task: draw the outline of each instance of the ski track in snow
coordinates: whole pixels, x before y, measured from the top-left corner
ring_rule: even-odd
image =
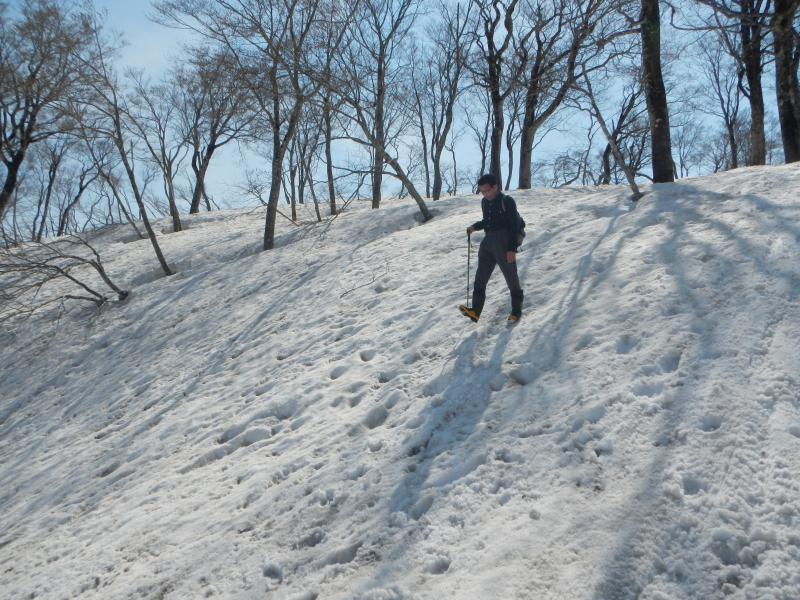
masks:
[[[796,166],[744,169],[650,188],[635,207],[623,188],[514,191],[529,233],[518,263],[526,295],[523,320],[511,327],[505,323],[508,300],[501,273],[494,272],[482,321],[473,325],[454,310],[466,293],[464,230],[480,210],[474,195],[431,203],[436,219],[420,226],[411,201],[388,200],[380,211],[355,206],[328,224],[281,225],[275,251],[258,252],[263,209],[193,215],[186,231],[161,236],[164,252],[179,274],[160,278],[149,245],[120,226],[92,234],[113,277],[133,290],[127,303],[100,311],[73,305],[0,330],[0,596],[11,598],[274,598],[280,600],[351,599],[566,599],[799,598],[800,592],[800,357],[800,266],[800,169]]]

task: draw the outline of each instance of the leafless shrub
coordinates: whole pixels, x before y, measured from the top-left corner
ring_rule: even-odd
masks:
[[[33,242],[20,246],[0,249],[0,322],[31,315],[49,305],[74,300],[92,303],[99,307],[112,300],[124,301],[130,293],[116,285],[108,274],[98,252],[84,237],[75,235],[52,241]]]

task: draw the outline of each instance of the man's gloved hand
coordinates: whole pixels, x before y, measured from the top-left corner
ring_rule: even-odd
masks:
[[[516,252],[511,251],[507,251],[507,261],[510,265],[511,264],[515,263],[516,259]]]

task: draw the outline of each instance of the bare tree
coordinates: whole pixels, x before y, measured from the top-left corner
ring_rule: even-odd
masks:
[[[29,315],[49,305],[71,299],[91,302],[99,307],[111,299],[103,288],[98,286],[93,280],[99,278],[103,286],[115,294],[117,300],[122,301],[128,296],[128,292],[117,286],[108,274],[98,252],[83,236],[62,237],[56,242],[39,242],[25,245],[25,247],[0,249],[0,322]]]
[[[76,143],[65,136],[53,136],[39,145],[40,152],[33,170],[39,181],[38,200],[36,210],[32,224],[31,239],[35,241],[41,241],[48,221],[51,204],[58,180],[59,172],[68,152]]]
[[[276,218],[281,188],[284,157],[295,134],[305,103],[318,94],[322,84],[314,74],[325,73],[324,64],[331,52],[315,42],[320,20],[320,0],[299,3],[295,0],[233,0],[223,3],[210,0],[163,0],[155,4],[161,23],[188,28],[225,47],[235,63],[238,83],[250,92],[271,134],[271,182],[264,232],[264,250],[273,249]],[[337,31],[338,37],[333,44],[336,48],[346,29],[346,13]]]
[[[147,159],[159,170],[173,225],[173,232],[182,231],[182,226],[176,196],[176,179],[182,163],[188,153],[186,129],[180,127],[179,98],[177,91],[165,82],[153,85],[144,81],[141,73],[131,73],[133,88],[131,112],[128,117],[131,129],[144,144],[147,151]]]
[[[476,85],[470,88],[464,100],[469,106],[460,108],[464,114],[467,127],[472,133],[475,141],[480,149],[481,163],[478,171],[479,175],[486,172],[486,166],[489,153],[492,118],[491,99],[488,88]]]
[[[335,58],[340,49],[341,39],[339,32],[348,26],[350,20],[346,10],[338,3],[332,1],[322,12],[322,41],[321,45],[324,49],[324,59],[319,73],[323,81],[331,81]],[[334,119],[335,107],[340,101],[335,95],[332,86],[322,84],[321,91],[325,162],[329,208],[330,216],[336,215],[338,211],[336,203],[337,197],[332,148],[334,136]]]
[[[296,137],[296,143],[298,170],[297,177],[298,181],[297,194],[298,202],[302,205],[306,204],[307,197],[306,192],[310,193],[314,203],[317,219],[321,220],[315,188],[316,182],[314,177],[315,167],[319,160],[319,154],[324,145],[323,120],[313,105],[309,104],[299,127]]]
[[[135,168],[136,152],[134,140],[130,139],[129,133],[132,127],[127,116],[131,114],[130,103],[123,90],[110,62],[113,50],[101,36],[101,32],[95,18],[91,38],[94,44],[94,58],[90,61],[81,61],[81,67],[85,75],[81,98],[80,114],[84,138],[90,147],[100,140],[107,140],[116,149],[120,164],[124,170],[131,191],[138,207],[140,216],[162,270],[168,276],[173,274],[163,254],[149,219],[145,202],[144,190],[145,185],[141,184]]]
[[[516,144],[520,139],[523,133],[522,122],[524,118],[524,88],[517,86],[511,93],[505,105],[506,116],[508,125],[507,125],[505,134],[506,142],[508,172],[506,176],[505,189],[510,187],[515,166],[514,162],[514,148]]]
[[[74,230],[81,226],[75,220],[76,207],[89,189],[98,180],[98,172],[83,150],[80,140],[70,133],[51,137],[31,147],[26,160],[26,177],[19,180],[15,192],[19,194],[21,206],[13,205],[12,215],[17,222],[11,227],[12,231],[19,231],[20,220],[24,223],[23,228],[30,233],[28,239],[39,242],[45,237],[64,235],[70,228]]]
[[[191,147],[191,166],[194,177],[189,213],[193,214],[199,212],[201,203],[205,198],[205,180],[211,161],[217,150],[234,141],[248,139],[255,116],[255,106],[251,89],[241,81],[240,70],[236,59],[227,48],[216,49],[202,46],[189,50],[190,57],[187,65],[180,67],[172,74],[177,84],[176,102],[183,125],[182,137],[187,139]]]
[[[766,160],[765,109],[762,78],[768,51],[767,35],[772,7],[772,0],[699,0],[699,3],[711,9],[711,15],[701,14],[694,18],[695,24],[690,25],[689,29],[704,31],[718,31],[727,53],[737,62],[738,87],[741,93],[748,100],[750,115],[750,139],[747,144],[749,151],[747,158],[747,165],[764,165]],[[675,26],[681,30],[685,27]]]
[[[414,82],[413,91],[423,147],[426,188],[426,195],[436,200],[440,198],[443,184],[442,157],[454,124],[456,107],[464,88],[463,82],[466,70],[469,49],[474,40],[474,30],[475,22],[470,13],[475,4],[470,3],[465,7],[459,3],[452,5],[442,0],[438,4],[439,18],[429,23],[424,39],[434,41],[431,45],[424,46],[421,59],[423,72],[422,76]],[[430,145],[426,137],[426,132],[430,132]]]
[[[535,33],[535,27],[527,22],[515,33],[515,22],[519,6],[519,0],[472,0],[475,5],[480,32],[476,42],[476,56],[471,67],[476,81],[487,89],[491,103],[491,123],[489,171],[497,177],[498,181],[502,184],[502,174],[501,157],[505,124],[504,103],[520,79],[520,75],[527,67],[527,54],[524,50],[530,37]]]
[[[774,0],[774,14],[770,24],[774,44],[776,91],[778,106],[778,114],[783,145],[785,163],[800,161],[800,85],[798,81],[798,65],[800,61],[800,32],[794,28],[800,9],[800,0]]]
[[[674,152],[677,158],[676,165],[676,178],[690,177],[692,170],[698,170],[707,160],[704,144],[708,134],[705,128],[697,123],[692,114],[688,114],[684,117],[680,116],[673,121],[672,132],[672,139]]]
[[[71,221],[74,220],[74,214],[76,209],[87,191],[98,179],[100,175],[93,165],[89,163],[81,162],[75,170],[69,173],[70,179],[70,185],[65,186],[65,199],[59,212],[58,226],[56,232],[56,236],[61,236],[66,235],[69,231]],[[73,229],[78,230],[77,222]]]
[[[713,32],[711,36],[701,40],[699,46],[700,52],[698,58],[701,62],[701,69],[705,76],[706,81],[698,86],[697,91],[699,96],[707,101],[698,102],[697,110],[703,113],[720,118],[727,135],[730,152],[729,168],[738,168],[739,149],[736,130],[740,120],[739,114],[740,102],[739,77],[736,72],[736,65],[729,64],[730,56],[725,50],[725,41],[719,32]]]
[[[609,127],[611,141],[607,141],[606,145],[601,155],[601,174],[597,183],[608,184],[619,180],[611,159],[613,155],[612,142],[626,158],[625,162],[636,174],[641,170],[644,160],[644,152],[649,136],[649,127],[646,107],[643,106],[643,92],[638,76],[636,81],[624,86],[619,97],[619,110],[618,115],[610,120]]]
[[[327,186],[328,186],[328,198],[330,215],[336,215],[338,211],[336,203],[337,195],[334,178],[332,153],[333,131],[333,112],[331,95],[327,88],[323,90],[324,97],[323,104],[324,134],[324,139]]]
[[[407,95],[411,95],[409,81],[405,79],[412,56],[408,51],[409,33],[414,24],[419,8],[419,0],[364,0],[358,6],[357,15],[345,39],[345,51],[338,56],[334,75],[338,75],[338,94],[343,102],[338,113],[347,137],[362,141],[371,154],[372,164],[372,209],[380,208],[385,164],[397,159],[386,153],[397,138],[409,125],[406,110]]]
[[[583,76],[581,81],[577,81],[573,84],[576,89],[587,102],[581,108],[589,113],[599,126],[605,137],[611,152],[617,164],[623,172],[633,193],[632,200],[638,200],[642,194],[636,182],[636,172],[626,160],[618,143],[598,104],[598,100],[589,77],[587,69],[582,69]]]
[[[85,136],[83,140],[86,153],[98,175],[100,184],[99,195],[107,200],[110,214],[116,209],[119,222],[125,221],[130,225],[139,239],[144,239],[147,235],[141,232],[134,218],[130,203],[127,200],[121,177],[117,175],[117,170],[121,163],[119,158],[113,158],[119,155],[116,148],[111,140],[90,134]]]
[[[413,59],[406,46],[407,36],[412,25],[417,8],[417,0],[371,0],[360,5],[358,16],[343,43],[342,49],[336,59],[330,80],[322,84],[342,101],[334,108],[342,132],[340,137],[359,144],[370,153],[371,200],[373,209],[380,206],[383,177],[387,172],[399,180],[402,186],[415,199],[424,221],[433,218],[412,180],[409,172],[401,165],[399,153],[402,134],[408,130],[411,120],[411,112],[407,110],[407,98],[411,97],[408,63]]]
[[[558,2],[525,5],[521,15],[533,25],[534,33],[527,44],[521,48],[527,68],[522,84],[525,94],[520,146],[519,188],[529,188],[531,184],[532,150],[538,132],[563,104],[575,81],[584,75],[577,71],[584,66],[591,69],[596,67],[606,47],[613,44],[616,39],[636,32],[628,21],[618,15],[630,9],[628,0],[611,1],[589,0],[565,0]]]
[[[674,182],[674,166],[670,136],[669,113],[666,91],[663,78],[661,62],[661,32],[659,0],[641,0],[640,22],[642,50],[642,73],[644,93],[647,103],[651,134],[653,182]]]
[[[82,76],[76,61],[81,55],[86,59],[88,32],[86,15],[55,0],[22,0],[17,15],[11,16],[6,4],[0,2],[0,120],[2,124],[2,136],[0,140],[0,157],[6,169],[3,185],[0,191],[0,219],[5,212],[14,194],[22,164],[30,147],[34,144],[73,128],[73,120],[64,109]]]

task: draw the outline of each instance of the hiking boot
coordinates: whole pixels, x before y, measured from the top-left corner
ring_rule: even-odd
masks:
[[[466,316],[474,322],[478,322],[480,315],[480,313],[471,308],[464,305],[459,305],[458,308],[462,314]]]
[[[511,293],[511,304],[512,306],[510,315],[508,321],[517,321],[521,316],[522,312],[523,296],[523,290],[519,290]]]

